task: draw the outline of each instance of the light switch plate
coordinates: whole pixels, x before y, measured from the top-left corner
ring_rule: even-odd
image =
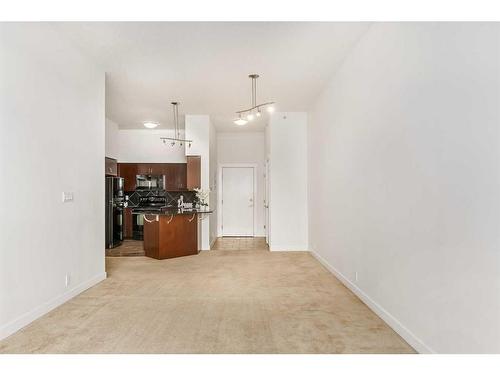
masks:
[[[62,195],[62,202],[64,203],[68,202],[73,201],[73,192],[63,192]]]

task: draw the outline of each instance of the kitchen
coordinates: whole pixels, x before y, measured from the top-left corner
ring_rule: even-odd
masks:
[[[157,259],[164,259],[180,256],[197,254],[202,249],[210,249],[206,245],[208,215],[214,211],[208,207],[208,187],[202,185],[202,180],[209,173],[207,160],[210,156],[206,148],[200,147],[204,142],[203,136],[207,138],[210,133],[196,130],[210,127],[208,116],[194,117],[194,124],[187,115],[186,130],[180,127],[178,113],[178,102],[172,102],[174,129],[153,130],[158,124],[147,123],[144,130],[119,131],[106,132],[107,155],[113,155],[113,142],[118,140],[120,133],[130,133],[130,137],[136,144],[133,148],[138,154],[131,156],[125,156],[121,152],[121,160],[107,156],[105,160],[106,190],[106,256],[146,256]],[[150,144],[159,145],[158,152],[152,156],[145,155],[137,144],[141,144],[144,150],[151,151]],[[107,125],[116,126],[111,120],[107,120]],[[185,136],[191,132],[190,139]],[[130,149],[122,145],[122,149]]]
[[[119,163],[114,159],[106,158],[106,190],[107,194],[106,227],[108,255],[127,253],[112,251],[117,247],[121,245],[124,240],[136,240],[127,242],[136,246],[128,246],[128,254],[132,253],[138,255],[144,255],[158,259],[197,254],[198,250],[198,233],[197,222],[204,219],[203,215],[211,213],[199,199],[195,189],[200,189],[200,156],[187,156],[187,163]],[[169,243],[161,247],[158,241],[162,235],[169,236]],[[161,236],[157,233],[160,227],[162,231]],[[137,247],[143,245],[142,253]]]

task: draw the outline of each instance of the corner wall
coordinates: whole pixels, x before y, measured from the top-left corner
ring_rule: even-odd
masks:
[[[218,216],[218,190],[217,183],[218,179],[217,176],[218,154],[217,149],[218,145],[217,136],[217,132],[215,126],[210,121],[209,138],[209,190],[210,188],[209,205],[210,209],[214,211],[209,217],[210,236],[209,240],[210,242],[210,246],[212,246],[217,238]]]
[[[293,251],[297,250],[305,251],[309,249],[308,242],[308,203],[307,188],[307,114],[302,112],[280,112],[272,114],[268,126],[270,170],[269,175],[269,193],[270,237],[269,246],[271,251]]]
[[[186,148],[186,155],[201,155],[201,189],[206,190],[210,190],[210,129],[211,125],[209,115],[185,115],[185,129],[186,139],[193,140],[191,148]],[[199,245],[201,250],[210,250],[210,222],[209,215],[205,215],[200,221],[199,232]]]
[[[107,118],[105,120],[105,156],[110,158],[117,159],[119,158],[119,128],[118,124]]]
[[[380,23],[374,25],[352,50],[317,102],[310,116],[308,136],[309,149],[309,230],[311,250],[412,345],[421,352],[456,353],[500,353],[500,97],[500,25],[491,23]]]
[[[4,198],[0,218],[0,339],[9,335],[89,287],[105,278],[104,249],[105,238],[104,211],[104,144],[105,124],[104,103],[105,73],[97,69],[47,24],[33,23],[2,23],[0,29],[0,195]],[[62,191],[73,192],[73,202],[62,203]]]

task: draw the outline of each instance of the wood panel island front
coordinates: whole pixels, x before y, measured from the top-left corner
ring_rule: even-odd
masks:
[[[158,212],[144,213],[144,250],[146,256],[157,259],[165,259],[198,254],[199,250],[198,245],[198,221],[203,215],[212,213],[213,211],[192,209],[187,210],[179,209],[169,209]]]

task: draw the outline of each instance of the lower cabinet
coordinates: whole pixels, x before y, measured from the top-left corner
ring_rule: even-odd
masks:
[[[156,215],[147,215],[148,221],[144,220],[144,248],[146,256],[157,259],[165,259],[198,254],[198,221],[197,214],[183,214],[174,216],[166,215],[158,215],[158,220],[156,220]]]
[[[133,236],[133,221],[132,208],[125,208],[123,212],[123,217],[124,223],[123,228],[123,237],[126,239],[131,239]]]

